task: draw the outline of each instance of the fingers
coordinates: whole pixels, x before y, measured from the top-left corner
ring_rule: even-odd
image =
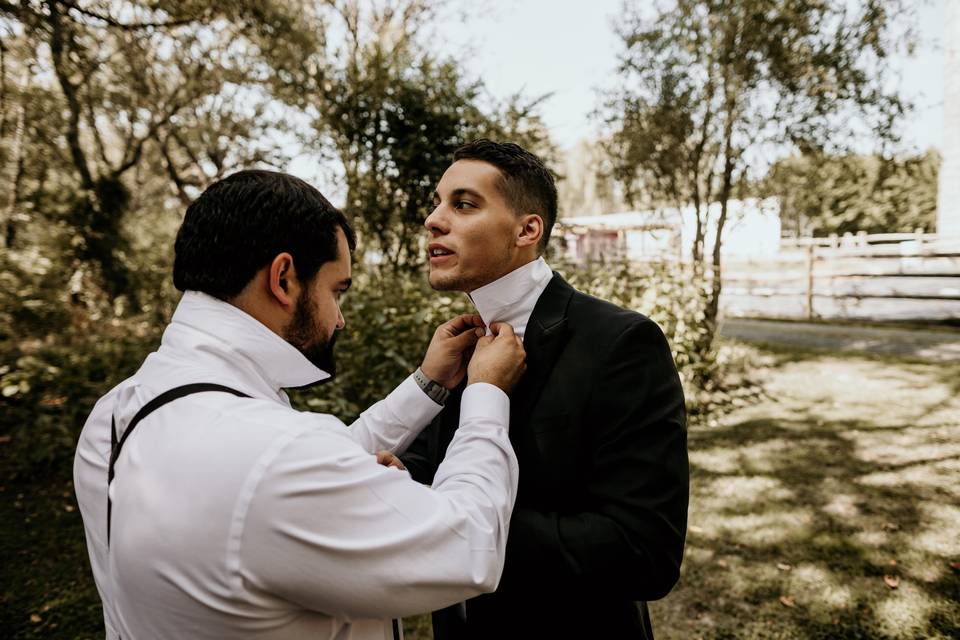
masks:
[[[483,329],[479,327],[472,331],[465,331],[458,335],[448,339],[451,344],[459,351],[462,351],[474,345],[485,333]]]
[[[393,454],[388,451],[381,451],[376,454],[377,463],[383,466],[396,468],[402,470],[406,470],[406,469],[402,462]]]
[[[446,329],[452,335],[456,335],[473,328],[482,328],[484,325],[482,318],[477,314],[463,314],[452,319],[440,326]]]
[[[476,345],[477,348],[483,348],[488,346],[493,343],[495,337],[491,336],[483,336],[477,340]]]

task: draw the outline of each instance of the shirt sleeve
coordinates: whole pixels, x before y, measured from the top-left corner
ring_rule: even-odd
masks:
[[[384,450],[400,454],[412,443],[423,428],[442,410],[442,406],[431,400],[415,381],[412,374],[384,399],[378,402],[362,413],[350,426],[349,435],[365,452],[374,453]]]
[[[347,620],[396,617],[433,610],[496,589],[502,571],[509,521],[516,495],[518,475],[516,458],[508,438],[509,400],[501,390],[488,384],[473,384],[464,392],[459,429],[431,488],[413,481],[406,472],[382,466],[336,429],[313,429],[291,440],[269,464],[246,513],[240,560],[242,579],[252,587],[305,608]]]

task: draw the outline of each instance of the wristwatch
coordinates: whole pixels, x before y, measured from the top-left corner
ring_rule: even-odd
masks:
[[[419,367],[414,373],[414,379],[427,396],[439,405],[444,405],[451,392],[435,381],[425,375]]]

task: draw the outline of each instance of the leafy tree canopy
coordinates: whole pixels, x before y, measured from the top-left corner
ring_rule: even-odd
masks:
[[[794,236],[842,234],[849,232],[884,233],[923,231],[934,232],[936,219],[939,154],[931,151],[921,155],[887,159],[874,155],[791,156],[774,164],[760,186],[765,195],[777,196],[780,200],[780,214],[784,233]]]

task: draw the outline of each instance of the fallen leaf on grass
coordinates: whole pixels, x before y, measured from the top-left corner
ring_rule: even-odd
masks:
[[[896,559],[892,559],[889,561],[889,565],[892,566],[897,566],[897,564],[898,564]]]
[[[30,621],[33,623],[39,623],[43,620],[42,619],[39,615],[35,614],[31,614],[30,617]]]
[[[702,534],[704,531],[701,527],[695,526],[690,526],[689,529],[690,532],[698,534]]]
[[[789,608],[795,608],[796,604],[795,603],[795,598],[792,596],[780,596],[779,600],[782,605]]]
[[[885,575],[883,579],[885,584],[891,589],[897,589],[900,581],[899,577],[890,575]]]
[[[0,444],[5,444],[11,441],[11,436],[7,435],[2,435],[4,436],[0,436]]]
[[[717,561],[717,565],[722,568],[728,568],[728,564],[726,560],[721,559]]]
[[[776,565],[778,570],[783,571],[789,571],[793,568],[790,564],[781,562]]]

